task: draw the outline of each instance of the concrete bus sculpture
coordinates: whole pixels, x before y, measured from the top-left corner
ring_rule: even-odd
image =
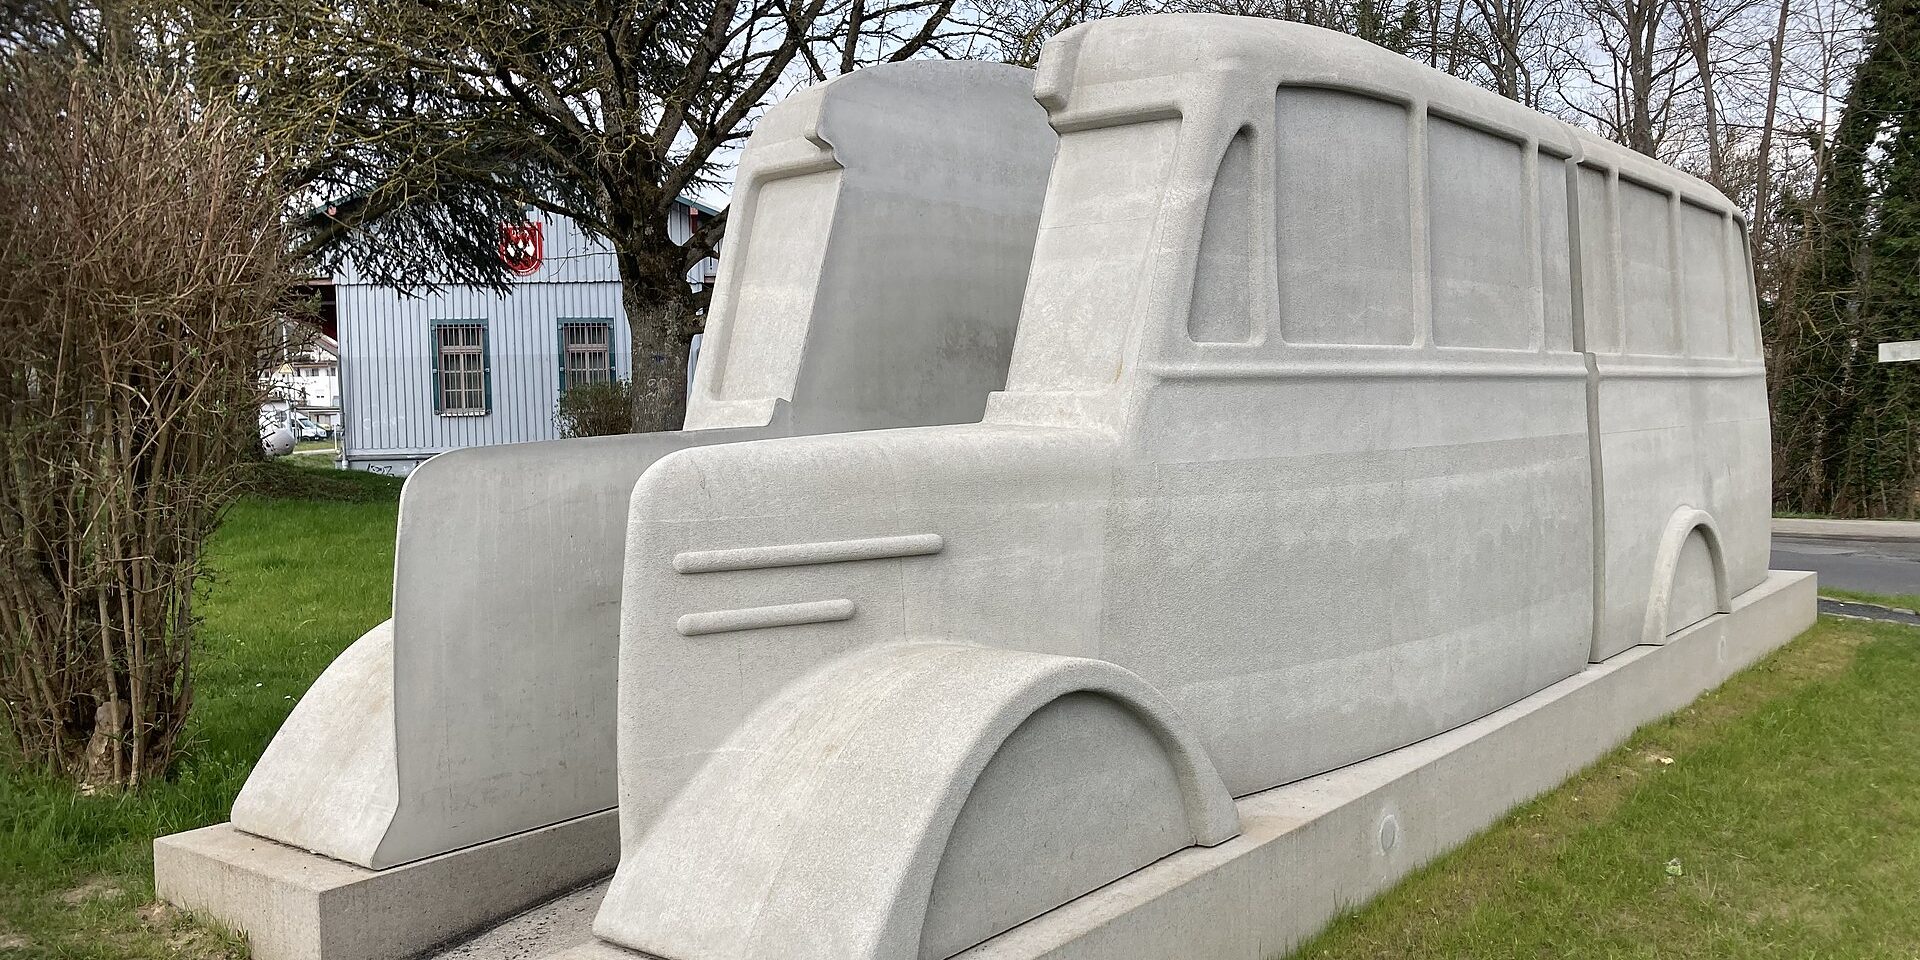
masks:
[[[1359,40],[1276,21],[1186,15],[1096,21],[1048,43],[1035,86],[1059,140],[1007,383],[981,423],[781,439],[679,450],[646,470],[632,497],[621,622],[619,737],[623,855],[585,955],[631,948],[672,960],[1266,956],[1584,763],[1642,722],[1681,704],[1812,621],[1811,579],[1766,572],[1769,434],[1755,306],[1739,210],[1702,182]]]
[[[868,69],[800,92],[767,113],[747,145],[736,182],[730,229],[685,432],[472,448],[435,457],[410,476],[401,497],[392,619],[371,630],[323,674],[283,726],[236,800],[230,825],[159,840],[155,879],[162,897],[208,912],[249,932],[256,956],[399,957],[610,871],[617,860],[614,708],[620,563],[628,496],[640,473],[661,456],[688,447],[766,437],[976,420],[1003,380],[1055,137],[1031,94],[1030,71],[997,64],[917,62]]]

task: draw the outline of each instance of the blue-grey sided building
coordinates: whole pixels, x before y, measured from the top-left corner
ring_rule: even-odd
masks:
[[[340,353],[340,456],[345,467],[402,476],[436,453],[463,447],[558,438],[554,417],[559,395],[569,384],[629,377],[629,338],[616,262],[608,245],[562,217],[505,227],[501,252],[516,276],[506,294],[479,287],[447,286],[435,292],[412,293],[360,280],[347,269],[333,278],[333,303]],[[683,244],[714,209],[684,198],[675,207],[667,225],[669,236]],[[695,287],[710,282],[717,264],[706,259],[688,275]]]

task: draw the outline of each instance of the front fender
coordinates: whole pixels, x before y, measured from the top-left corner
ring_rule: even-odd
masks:
[[[620,866],[594,926],[599,936],[652,955],[763,960],[885,960],[953,954],[1190,845],[1216,845],[1239,833],[1238,811],[1203,748],[1168,702],[1143,679],[1110,662],[961,644],[910,643],[875,646],[840,659],[789,685],[741,723]]]

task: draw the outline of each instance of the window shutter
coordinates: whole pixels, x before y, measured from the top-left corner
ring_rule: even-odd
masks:
[[[482,323],[479,328],[483,382],[483,409],[490,413],[492,409],[491,391],[492,381],[491,374],[490,351],[491,346],[488,325]]]
[[[556,323],[556,334],[558,349],[558,376],[559,394],[565,394],[567,387],[567,321],[563,318]]]
[[[440,355],[441,357],[439,323],[430,323],[429,332],[430,337],[431,401],[434,414],[443,413],[442,401]]]

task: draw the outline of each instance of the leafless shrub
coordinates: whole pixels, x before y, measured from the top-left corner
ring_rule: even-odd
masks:
[[[202,545],[232,493],[240,449],[255,441],[261,363],[271,335],[274,306],[291,289],[276,181],[228,113],[151,74],[96,68],[18,53],[0,61],[0,465],[0,684],[5,723],[24,757],[96,787],[131,787],[166,771],[192,701],[193,596]]]
[[[606,382],[582,384],[570,387],[561,394],[554,420],[562,438],[617,435],[633,432],[632,386],[628,379]]]

